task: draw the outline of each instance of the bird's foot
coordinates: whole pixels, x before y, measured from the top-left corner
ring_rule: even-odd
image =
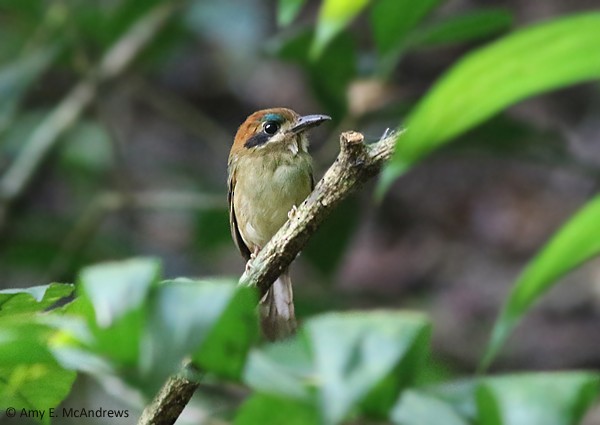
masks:
[[[260,249],[257,249],[250,253],[250,258],[247,262],[245,266],[245,271],[244,273],[246,274],[251,271],[252,267],[253,267],[252,264],[253,260],[257,257],[259,250]]]
[[[290,219],[294,218],[297,213],[298,208],[297,208],[296,204],[295,206],[294,204],[288,213],[288,219]]]

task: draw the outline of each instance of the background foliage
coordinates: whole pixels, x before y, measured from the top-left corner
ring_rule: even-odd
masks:
[[[118,423],[133,423],[146,402],[186,357],[201,370],[202,386],[180,423],[354,423],[435,424],[549,424],[598,423],[597,404],[599,387],[600,341],[598,337],[599,261],[573,271],[600,251],[598,198],[598,80],[600,76],[600,15],[589,2],[486,2],[377,0],[185,1],[0,0],[0,264],[5,288],[0,294],[0,408],[46,409],[54,406],[129,409],[132,414]],[[329,113],[335,124],[313,134],[316,170],[323,170],[336,155],[338,131],[355,127],[375,141],[388,126],[408,128],[380,182],[344,204],[319,231],[294,266],[298,309],[304,325],[293,341],[261,344],[256,326],[255,291],[235,286],[235,277],[244,268],[229,239],[225,201],[225,162],[236,125],[253,110],[278,104],[305,113]],[[482,375],[491,366],[504,374]],[[564,283],[542,296],[568,273]],[[513,339],[507,338],[522,319]]]

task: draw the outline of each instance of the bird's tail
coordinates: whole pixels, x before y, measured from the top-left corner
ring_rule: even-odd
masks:
[[[274,283],[261,301],[261,324],[263,333],[267,339],[272,341],[283,339],[294,334],[297,326],[294,309],[292,284],[288,269],[274,282]]]

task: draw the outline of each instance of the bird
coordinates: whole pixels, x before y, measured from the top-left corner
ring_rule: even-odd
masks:
[[[244,259],[248,270],[250,260],[256,256],[314,189],[314,180],[307,131],[332,118],[319,114],[302,116],[288,108],[280,107],[260,110],[251,114],[238,128],[228,159],[228,197],[230,228],[233,240]],[[278,278],[260,301],[261,329],[267,340],[279,340],[295,334],[297,324],[294,310],[292,284],[288,267]]]

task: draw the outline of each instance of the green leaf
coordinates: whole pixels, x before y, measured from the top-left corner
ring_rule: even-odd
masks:
[[[513,21],[511,13],[507,10],[503,9],[489,9],[487,10],[478,10],[464,15],[453,17],[443,21],[423,27],[415,31],[410,37],[410,46],[432,46],[446,44],[457,43],[489,37],[509,29]]]
[[[393,423],[399,425],[436,425],[440,424],[449,425],[468,425],[468,422],[463,418],[448,404],[433,396],[418,391],[410,390],[406,390],[402,395],[398,403],[391,412],[390,417]]]
[[[285,27],[289,25],[297,16],[301,10],[303,5],[305,4],[306,0],[279,0],[278,9],[278,16],[277,18],[279,26]]]
[[[237,379],[242,370],[249,347],[258,333],[257,317],[254,312],[256,305],[256,296],[254,290],[242,287],[230,281],[194,281],[182,280],[166,281],[153,293],[148,307],[150,315],[142,344],[140,363],[141,372],[147,382],[154,386],[160,385],[167,376],[178,370],[184,357],[193,354],[193,360],[207,371]]]
[[[492,336],[482,363],[483,368],[487,367],[495,357],[511,331],[533,303],[543,295],[564,274],[600,253],[600,195],[589,202],[557,232],[533,260],[528,265],[515,284],[503,309],[493,329]]]
[[[350,83],[355,77],[357,73],[356,66],[357,61],[354,41],[347,32],[343,32],[334,38],[320,57],[314,61],[309,58],[310,43],[313,37],[313,31],[302,31],[290,37],[275,40],[266,50],[283,60],[298,63],[304,68],[309,78],[312,90],[315,96],[334,119],[339,119],[345,115],[347,107],[347,90]]]
[[[384,418],[397,399],[402,388],[411,383],[418,372],[426,349],[429,335],[429,324],[423,316],[417,314],[386,312],[365,312],[321,315],[309,320],[294,339],[269,345],[251,353],[245,373],[245,382],[260,393],[285,397],[317,406],[324,423],[331,424],[341,421],[354,410],[364,412],[373,417]]]
[[[323,0],[321,6],[317,23],[315,37],[311,48],[310,57],[314,60],[318,59],[324,51],[326,47],[335,37],[342,30],[365,8],[370,0]]]
[[[600,78],[600,30],[600,13],[589,12],[540,24],[520,30],[468,55],[446,73],[419,103],[406,121],[407,130],[398,144],[393,159],[387,167],[380,183],[379,193],[387,189],[390,183],[425,155],[462,133],[479,124],[505,108],[519,101],[540,93],[572,84]]]
[[[23,319],[23,315],[15,317],[5,317],[0,320],[0,408],[13,407],[18,410],[23,408],[45,410],[52,407],[56,407],[68,394],[75,378],[75,373],[61,368],[49,349],[49,342],[55,336],[56,331],[50,327],[38,322],[32,317],[31,321]],[[42,423],[49,423],[48,417],[43,419]]]
[[[570,372],[544,373],[507,376],[484,379],[477,389],[476,396],[479,419],[479,423],[486,425],[572,425],[579,424],[584,414],[597,398],[600,390],[600,379],[598,373]]]
[[[251,352],[244,372],[244,382],[258,392],[291,398],[305,402],[314,401],[310,389],[315,374],[306,338],[301,334],[290,340],[269,344]]]
[[[212,326],[201,346],[202,347],[193,354],[192,359],[195,364],[199,365],[202,370],[211,372],[223,377],[236,380],[241,379],[242,374],[250,348],[258,340],[260,333],[257,312],[258,297],[255,288],[243,287],[233,283],[217,283],[221,285],[235,285],[230,300],[218,319]]]
[[[279,425],[283,424],[290,425],[319,425],[321,422],[319,417],[313,406],[296,401],[270,395],[259,394],[255,394],[245,401],[240,408],[236,417],[233,423],[236,425]]]
[[[419,1],[403,0],[377,0],[372,8],[370,18],[374,38],[377,49],[380,56],[384,57],[391,53],[396,54],[405,42],[408,35],[413,28],[434,8],[439,4],[441,0],[423,0]]]
[[[128,313],[139,308],[144,301],[151,287],[158,282],[161,271],[160,264],[157,260],[140,258],[117,262],[100,264],[88,267],[82,270],[79,277],[82,294],[88,298],[93,305],[96,317],[96,323],[101,327],[107,327]]]
[[[45,413],[43,417],[39,416],[39,421],[43,424],[50,424],[49,409],[58,406],[66,397],[69,393],[76,376],[75,372],[65,370],[55,365],[42,363],[27,365],[23,364],[11,367],[0,366],[0,404],[1,408],[12,407],[17,409],[17,419],[22,409],[28,410],[32,409]]]
[[[15,367],[21,364],[30,364],[45,363],[53,365],[58,365],[48,348],[48,342],[54,333],[51,328],[42,324],[31,321],[25,321],[20,318],[4,318],[0,323],[0,365],[3,367]]]
[[[451,381],[436,385],[423,387],[421,390],[425,393],[434,397],[451,406],[456,413],[461,417],[467,419],[468,423],[477,423],[477,408],[475,400],[475,393],[478,383],[477,379],[461,379]]]
[[[55,283],[48,285],[31,287],[29,288],[0,290],[0,318],[7,316],[13,316],[18,314],[40,312],[52,306],[61,299],[69,296],[74,290],[74,286],[69,284],[64,284]]]
[[[367,399],[367,410],[371,413],[386,413],[396,399],[402,387],[410,383],[419,366],[419,358],[424,358],[423,353],[429,333],[429,324],[423,315],[415,314],[379,311],[367,313],[326,314],[308,321],[303,330],[312,348],[315,367],[320,382],[319,393],[319,403],[325,423],[334,424],[344,419],[357,404]],[[394,385],[386,385],[389,377],[395,380]],[[376,412],[377,407],[386,412]],[[380,404],[376,405],[373,399],[378,400]]]

